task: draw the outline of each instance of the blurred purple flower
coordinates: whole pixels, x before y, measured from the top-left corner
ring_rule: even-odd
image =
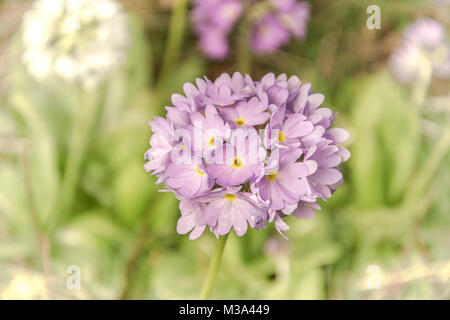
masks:
[[[205,55],[212,59],[217,60],[222,60],[226,58],[229,52],[229,46],[227,38],[227,35],[219,30],[213,29],[212,30],[206,31],[201,34],[199,42],[201,48]]]
[[[240,237],[248,228],[261,229],[273,222],[280,234],[290,229],[283,219],[290,215],[303,219],[311,219],[315,215],[313,209],[320,209],[316,199],[329,199],[343,179],[339,166],[350,158],[349,150],[337,145],[348,139],[349,135],[344,129],[331,128],[335,116],[331,109],[320,107],[324,100],[324,95],[311,92],[311,84],[304,84],[295,76],[289,78],[284,74],[277,77],[271,73],[256,82],[249,76],[236,73],[231,76],[225,73],[214,81],[205,78],[196,80],[197,87],[192,84],[184,84],[185,96],[176,94],[172,96],[173,107],[167,107],[167,118],[156,117],[150,124],[152,128],[151,148],[146,152],[147,163],[144,168],[159,177],[158,182],[165,182],[167,189],[175,194],[180,201],[181,216],[177,225],[177,231],[182,234],[190,232],[190,240],[199,237],[207,227],[217,236],[226,234],[233,228]]]
[[[450,43],[446,41],[445,31],[442,25],[438,22],[432,19],[426,18],[421,18],[408,27],[405,33],[401,44],[394,52],[391,57],[391,65],[393,73],[400,82],[409,83],[414,81],[419,78],[428,77],[433,75],[445,78],[450,76]]]
[[[289,31],[276,16],[272,15],[267,15],[253,26],[251,43],[254,51],[260,53],[270,53],[275,51],[289,41],[290,35]]]
[[[309,3],[295,0],[257,0],[255,1],[247,1],[248,12],[253,12],[256,5],[263,4],[260,8],[265,8],[255,21],[251,21],[251,46],[254,51],[258,53],[270,53],[274,52],[290,41],[292,37],[297,38],[301,38],[305,37],[307,29],[307,23],[310,17]],[[225,59],[229,52],[228,37],[234,28],[240,17],[244,15],[243,10],[243,0],[195,0],[192,12],[191,17],[195,32],[199,38],[199,45],[204,54],[210,58],[216,60],[221,60]]]
[[[309,3],[305,2],[295,2],[288,7],[280,11],[280,19],[286,26],[291,32],[294,37],[298,38],[302,38],[306,36],[307,30],[307,23],[310,17]],[[292,2],[291,0],[287,2]]]
[[[194,3],[194,8],[191,15],[195,30],[200,39],[200,47],[205,54],[212,59],[221,60],[225,58],[228,54],[229,48],[227,36],[240,16],[242,11],[242,3],[238,0],[196,0]]]

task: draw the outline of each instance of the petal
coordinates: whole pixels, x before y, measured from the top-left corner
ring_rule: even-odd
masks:
[[[325,135],[327,139],[333,140],[336,144],[341,143],[345,141],[349,138],[350,135],[349,134],[345,129],[339,128],[332,128],[328,130]]]
[[[179,208],[182,216],[188,216],[195,213],[196,211],[200,209],[200,204],[195,201],[193,201],[189,199],[183,199],[185,200],[181,200],[179,204]]]
[[[332,168],[320,168],[315,174],[310,177],[315,181],[320,184],[327,185],[332,185],[339,182],[343,177],[341,172],[339,170]]]
[[[342,158],[342,162],[345,162],[350,158],[351,154],[349,150],[343,147],[337,147],[339,148],[338,155]]]
[[[192,230],[195,226],[194,219],[191,217],[193,216],[183,216],[179,218],[177,222],[177,228],[176,226],[177,233],[181,234],[185,234]]]
[[[304,116],[300,114],[294,114],[287,118],[283,125],[282,130],[285,135],[290,138],[295,138],[305,136],[309,134],[313,131],[314,127],[312,123],[308,121],[304,121]]]
[[[307,160],[303,162],[304,164],[308,166],[309,172],[310,175],[314,174],[317,170],[318,169],[318,165],[316,161],[312,160]]]
[[[320,160],[320,163],[322,167],[326,167],[330,168],[333,167],[337,167],[342,161],[342,159],[337,153],[326,158]]]
[[[198,95],[200,93],[196,87],[191,83],[186,83],[183,85],[183,89],[187,97],[194,97]]]
[[[306,220],[313,219],[316,215],[316,214],[312,208],[304,206],[299,206],[293,213],[294,216],[300,219],[308,219]]]
[[[298,95],[295,100],[293,106],[293,110],[295,113],[302,112],[307,102],[308,96],[311,89],[311,83],[307,83],[303,85],[300,88]]]
[[[316,93],[318,94],[313,94],[308,97],[308,101],[310,110],[312,110],[316,109],[323,103],[325,98],[323,94]]]
[[[243,236],[246,232],[248,227],[248,223],[245,217],[243,212],[242,214],[234,205],[234,208],[236,208],[232,213],[232,221],[233,227],[235,231],[238,236]]]
[[[288,239],[283,233],[282,231],[287,231],[290,229],[288,225],[277,215],[276,214],[274,222],[276,230],[286,239]]]
[[[191,240],[194,240],[200,237],[203,233],[206,227],[206,225],[202,225],[204,226],[196,226],[192,231],[189,236],[190,241]]]
[[[231,229],[232,225],[232,218],[230,213],[227,209],[227,212],[223,212],[219,214],[217,222],[217,224],[214,228],[218,235],[224,235],[229,233]]]

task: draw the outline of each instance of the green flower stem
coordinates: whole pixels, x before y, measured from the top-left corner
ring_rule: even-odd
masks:
[[[182,44],[186,27],[186,17],[188,2],[188,0],[177,0],[174,5],[169,27],[167,43],[157,88],[159,93],[164,86],[165,86],[165,82],[176,66],[177,61],[180,55]]]
[[[50,232],[69,214],[72,208],[74,201],[76,189],[78,184],[84,157],[90,141],[92,133],[97,117],[97,111],[98,101],[92,96],[87,94],[79,87],[74,120],[70,140],[68,147],[68,155],[64,174],[59,194],[57,198],[47,227]]]
[[[241,24],[239,31],[238,46],[238,58],[237,56],[238,64],[238,71],[244,74],[250,74],[252,67],[250,44],[250,32],[251,28],[248,22],[245,19]]]
[[[450,129],[447,127],[442,134],[442,135],[438,142],[437,142],[419,175],[416,181],[413,185],[414,187],[411,191],[409,195],[408,199],[413,199],[421,195],[429,184],[434,178],[436,173],[445,157],[449,151],[450,147]]]
[[[200,300],[207,300],[210,298],[215,282],[221,262],[225,245],[228,237],[228,234],[219,238],[217,242],[215,250],[212,259],[210,263],[206,280],[200,295]]]
[[[424,105],[432,76],[432,67],[431,63],[424,59],[419,70],[419,75],[413,85],[412,96],[412,100],[414,104],[418,109],[422,109]]]

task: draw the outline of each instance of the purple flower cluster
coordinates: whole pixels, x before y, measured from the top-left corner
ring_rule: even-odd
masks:
[[[399,81],[405,83],[409,83],[419,78],[432,74],[439,77],[450,77],[450,43],[446,41],[445,29],[440,23],[432,19],[426,18],[421,18],[408,27],[404,34],[401,45],[396,49],[391,58],[391,64],[394,74]]]
[[[233,228],[238,236],[245,234],[249,226],[258,229],[266,227],[267,223],[273,222],[280,233],[289,229],[282,219],[291,214],[299,218],[309,219],[315,216],[313,209],[320,209],[316,199],[328,200],[343,178],[338,165],[350,158],[350,151],[337,145],[350,137],[344,129],[331,127],[335,116],[331,109],[320,107],[324,100],[324,95],[311,92],[311,84],[303,84],[295,75],[289,78],[284,74],[277,77],[270,72],[259,81],[253,81],[249,75],[236,74],[223,74],[213,82],[206,78],[196,80],[196,86],[190,83],[184,85],[184,95],[174,94],[172,98],[173,106],[166,107],[167,113],[166,118],[156,117],[150,123],[153,133],[150,140],[151,147],[144,156],[148,161],[143,168],[158,177],[158,183],[164,182],[168,190],[174,193],[180,200],[181,216],[178,221],[177,230],[181,235],[190,232],[190,239],[197,239],[208,226],[216,236],[227,234]]]
[[[250,19],[252,24],[251,31],[251,45],[253,50],[258,53],[270,53],[275,51],[289,42],[292,37],[299,38],[305,37],[307,28],[307,22],[310,16],[308,3],[295,0],[255,0],[251,1],[247,1],[248,12],[262,11],[257,13],[255,18]],[[243,14],[244,8],[242,0],[195,0],[192,12],[192,19],[195,31],[199,38],[199,43],[201,48],[205,55],[212,59],[219,60],[226,58],[229,52],[228,36],[233,29],[236,23]]]

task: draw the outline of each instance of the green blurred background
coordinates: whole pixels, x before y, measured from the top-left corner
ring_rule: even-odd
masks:
[[[198,297],[216,240],[209,232],[193,242],[175,232],[179,212],[177,199],[171,194],[157,192],[156,180],[142,169],[151,131],[147,123],[154,115],[163,114],[165,105],[170,105],[170,93],[181,92],[183,83],[204,75],[214,78],[222,73],[238,71],[238,64],[256,79],[268,72],[296,75],[326,97],[325,104],[339,112],[336,125],[350,130],[352,140],[347,143],[353,156],[344,166],[344,183],[313,220],[287,219],[291,228],[286,242],[271,226],[261,231],[251,230],[240,239],[233,232],[228,241],[213,298],[226,299],[450,299],[450,211],[449,102],[450,80],[432,80],[424,108],[420,110],[412,105],[410,89],[397,83],[389,71],[388,58],[400,41],[404,29],[418,17],[432,17],[449,27],[450,8],[423,0],[372,1],[350,0],[311,0],[311,18],[306,39],[292,42],[275,55],[251,57],[251,65],[243,65],[234,47],[226,62],[212,62],[202,57],[187,17],[179,9],[171,20],[175,1],[127,0],[121,1],[129,16],[132,44],[128,57],[97,90],[82,95],[85,108],[95,110],[92,129],[87,135],[86,150],[80,160],[80,175],[75,178],[73,206],[57,218],[52,216],[52,208],[59,197],[72,137],[72,128],[78,112],[78,89],[58,80],[37,81],[30,77],[20,59],[20,28],[22,16],[30,1],[0,1],[0,298],[65,299],[194,299]],[[368,30],[366,7],[377,3],[381,9],[381,30]],[[71,290],[66,284],[73,274],[69,266],[78,266],[81,274],[81,288]],[[168,41],[169,30],[176,33],[175,40]],[[165,62],[167,70],[160,71]]]

